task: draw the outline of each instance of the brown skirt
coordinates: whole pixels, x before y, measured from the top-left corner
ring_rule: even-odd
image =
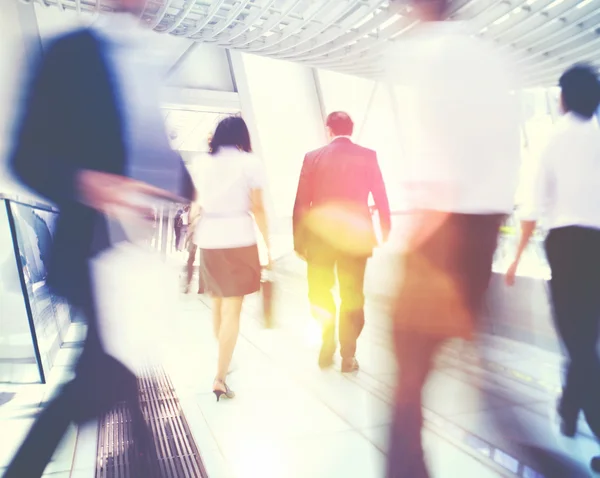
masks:
[[[260,290],[261,276],[261,268],[257,245],[245,247],[222,249],[201,249],[201,261],[200,270],[202,282],[207,293],[216,297],[239,297],[251,294]]]

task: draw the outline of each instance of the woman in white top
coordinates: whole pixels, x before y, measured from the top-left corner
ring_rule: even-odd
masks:
[[[595,71],[585,66],[576,66],[567,71],[560,79],[562,109],[565,114],[542,155],[533,196],[533,204],[522,214],[521,237],[515,259],[507,274],[506,280],[509,285],[513,285],[520,259],[536,226],[536,222],[543,214],[549,233],[544,244],[552,273],[550,289],[556,327],[564,343],[569,360],[563,392],[558,409],[562,421],[561,430],[564,435],[572,437],[576,434],[579,414],[582,410],[592,431],[600,438],[600,361],[597,350],[598,336],[600,329],[600,132],[595,115],[600,103],[600,86]],[[592,466],[598,470],[600,461],[596,458]]]
[[[234,394],[225,382],[239,332],[240,313],[244,296],[260,291],[261,269],[255,229],[256,224],[270,252],[266,214],[263,199],[263,190],[265,186],[265,173],[261,160],[252,154],[250,136],[243,118],[233,116],[224,119],[218,125],[211,140],[209,158],[199,172],[197,183],[201,211],[195,227],[194,241],[201,253],[201,278],[206,292],[212,296],[214,329],[219,345],[218,366],[213,388],[218,401],[221,396],[233,398]]]

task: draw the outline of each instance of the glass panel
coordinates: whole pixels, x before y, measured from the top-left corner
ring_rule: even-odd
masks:
[[[9,224],[5,201],[0,201],[0,383],[13,383],[18,384],[39,382],[40,378],[23,295]]]
[[[51,294],[46,284],[47,267],[49,250],[52,239],[57,214],[21,204],[10,203],[14,215],[20,258],[24,272],[28,296],[30,304],[40,352],[45,373],[50,371],[59,350],[64,341],[66,332],[71,322],[72,313],[67,304],[62,300]]]

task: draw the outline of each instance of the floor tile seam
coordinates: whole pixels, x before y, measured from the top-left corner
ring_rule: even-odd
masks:
[[[480,464],[488,470],[498,474],[499,477],[504,478],[514,478],[515,475],[500,468],[499,465],[494,462],[492,458],[476,452],[473,448],[466,444],[461,440],[455,438],[431,421],[425,420],[424,422],[424,426],[427,430],[435,435],[446,444],[470,457]]]
[[[547,417],[547,414],[529,407],[541,404],[550,403],[542,400],[527,404],[508,403],[504,405],[485,407],[479,410],[462,412],[451,414],[444,414],[443,418],[454,423],[455,419],[471,415],[487,414],[490,412],[496,412],[503,409],[507,410],[522,409],[530,413],[539,417]],[[462,427],[459,423],[455,423],[456,426]],[[441,415],[440,413],[434,412],[439,415]]]
[[[76,427],[76,434],[75,443],[71,459],[71,465],[69,471],[69,478],[71,477],[75,468],[75,462],[77,454],[77,451],[81,434],[81,426],[79,425],[75,425]]]
[[[310,386],[311,394],[316,396],[317,400],[321,402],[324,406],[330,410],[336,415],[343,421],[347,423],[352,427],[352,425],[337,412],[334,408],[330,406],[320,398],[316,392]],[[383,396],[378,393],[373,393],[373,391],[365,389],[362,386],[363,389],[377,398],[381,398],[384,403],[388,403],[389,405],[393,405],[388,397]],[[451,445],[456,447],[458,441],[460,444],[462,449],[462,444],[457,440],[444,436],[443,439],[451,444]],[[489,457],[486,461],[481,461],[484,466],[491,468],[491,466],[494,462]],[[477,437],[478,436],[461,427],[458,427],[462,429],[464,433]],[[441,417],[442,419],[447,420],[447,419],[439,414],[432,410],[428,410],[432,413]],[[273,358],[270,355],[259,348],[259,350],[269,358]],[[430,426],[435,426],[435,424],[428,420],[425,422],[430,424]],[[357,430],[360,432],[360,428],[353,428]],[[255,347],[257,345],[252,342]],[[499,449],[498,448],[494,446],[495,449]],[[365,437],[368,441],[368,437]],[[348,379],[347,377],[344,378]]]
[[[43,407],[37,407],[26,413],[21,414],[17,411],[14,413],[8,414],[0,414],[0,423],[4,422],[24,420],[31,420],[35,418],[43,409]]]
[[[317,396],[315,398],[320,402],[336,416],[341,420],[352,428],[352,424],[338,414],[334,408],[330,406]],[[246,338],[250,344],[271,361],[273,361],[273,357],[269,354],[263,350],[252,340],[247,337]],[[470,432],[461,427],[458,427],[466,434],[477,437],[477,435]],[[447,421],[445,418],[430,409],[429,412],[439,416],[443,420]],[[312,387],[309,388],[311,395],[315,396],[316,394]],[[444,439],[452,444],[453,441],[458,441],[450,438],[444,438]],[[429,420],[424,420],[431,425],[435,425]],[[490,444],[494,449],[498,449],[498,448]],[[489,466],[486,462],[483,466]],[[296,381],[298,377],[294,377]],[[490,460],[490,464],[494,462]],[[276,367],[280,369],[280,366]],[[370,391],[367,392],[371,393]]]
[[[449,365],[456,370],[468,372],[467,366],[472,366],[494,377],[500,377],[541,392],[550,393],[554,393],[560,390],[560,387],[551,390],[540,385],[541,379],[537,379],[519,371],[502,365],[492,361],[487,361],[488,364],[493,364],[498,366],[503,370],[499,371],[490,366],[486,367],[475,363],[467,363],[458,359],[455,360],[461,365],[452,364],[448,358],[440,355],[438,359],[439,360],[445,361],[445,365]],[[529,381],[510,373],[512,372],[516,372],[521,376],[529,378]]]
[[[496,375],[507,378],[519,384],[528,386],[532,386],[531,384],[523,381],[518,380],[513,377],[505,377],[504,375],[500,374],[495,371],[490,371]],[[371,375],[371,378],[375,381],[387,388],[391,388],[384,382],[382,382],[377,378]],[[356,382],[357,381],[351,381],[367,392],[372,393],[372,390],[367,390],[364,385]],[[502,396],[494,393],[488,390],[488,393],[490,393],[495,397],[499,399],[505,399],[507,398]],[[474,386],[476,385],[470,384],[466,381],[462,380],[458,377],[451,377],[456,380],[460,381],[468,385]],[[270,359],[269,362],[274,358],[268,353],[265,355]],[[532,387],[540,391],[548,391],[541,388],[541,390],[537,387]],[[244,337],[249,344],[251,341],[245,335]],[[288,331],[285,331],[288,336],[288,340],[290,338]],[[486,372],[491,373],[486,369],[482,369]],[[266,353],[259,347],[258,348],[262,351],[260,352]],[[461,367],[456,370],[465,369]],[[377,393],[376,395],[378,396],[381,394]],[[252,342],[252,345],[257,346]]]
[[[313,387],[308,387],[309,394],[311,395],[328,410],[335,416],[352,429],[356,429],[349,420],[340,415],[332,406],[322,400],[320,396],[316,393]],[[276,358],[271,356],[259,347],[252,341],[248,339],[252,346],[256,348],[259,352],[272,362]],[[302,387],[302,380],[298,380],[298,373],[292,373],[293,379],[295,381]],[[283,368],[280,364],[275,368]],[[284,368],[283,371],[285,372],[289,371]]]
[[[496,398],[505,399],[512,402],[517,403],[512,399],[508,398],[505,396],[496,392],[489,387],[481,386],[462,377],[455,376],[447,369],[436,369],[437,372],[443,375],[459,382],[490,394]],[[543,393],[550,394],[550,392],[541,388],[531,387],[535,390]],[[524,386],[530,385],[516,380],[513,380],[514,383]],[[459,371],[465,371],[459,368],[454,368],[454,370]],[[523,398],[531,398],[533,397],[525,396]]]
[[[253,343],[253,345],[259,349],[268,359],[269,363],[275,361],[275,357],[268,352],[263,350],[262,348]],[[350,381],[359,388],[372,394],[373,395],[372,391],[365,388],[363,384],[359,382],[355,381]],[[386,383],[375,380],[381,385],[389,389],[390,387]],[[287,371],[293,370],[293,367],[286,367]],[[304,379],[301,381],[305,382],[309,379]],[[361,373],[368,373],[362,370],[361,370]],[[310,386],[309,388],[314,388],[314,386]],[[281,368],[280,366],[275,368]],[[348,378],[343,375],[346,379]],[[246,337],[247,341],[249,339]],[[298,373],[295,374],[298,375]],[[308,352],[307,355],[308,357]]]
[[[280,329],[286,337],[288,340],[288,342],[294,343],[297,341],[293,340],[289,340],[296,338],[295,331],[289,327],[285,327],[285,326]],[[250,316],[249,319],[260,323],[260,319],[253,317],[253,314],[252,314],[248,311],[245,313]],[[245,329],[241,331],[245,334]]]
[[[367,299],[371,299],[374,302],[380,304],[389,301],[390,297],[384,295],[378,294],[367,294]],[[292,278],[284,272],[280,271],[279,273],[286,278]],[[294,274],[294,279],[299,280],[298,273]],[[304,274],[301,278],[305,281],[307,276]],[[529,344],[525,344],[530,347],[535,348],[535,345]],[[512,339],[501,337],[506,340],[510,340]],[[551,351],[547,353],[552,353]]]
[[[228,462],[225,457],[224,452],[212,428],[209,423],[203,410],[200,404],[195,404],[200,413],[204,422],[205,427],[209,432],[213,442],[216,446],[216,449],[222,459]],[[190,431],[192,432],[192,436],[196,441],[196,437],[190,427]],[[201,459],[202,457],[202,453],[199,446],[198,449]],[[212,449],[215,450],[214,446]],[[188,426],[190,425],[188,422]]]
[[[443,440],[456,448],[463,450],[463,448],[467,450],[467,454],[476,458],[484,466],[496,470],[498,466],[491,457],[482,457],[473,451],[471,447],[462,440],[456,438],[447,433],[431,419],[425,418],[424,424],[429,430],[434,431]],[[480,437],[477,433],[474,433],[461,425],[456,423],[449,417],[435,411],[429,407],[423,406],[425,413],[436,416],[443,421],[451,423],[455,427],[461,430],[465,436],[473,437],[488,444],[491,448],[510,455],[497,446]],[[385,402],[393,406],[389,397],[380,397]],[[487,413],[483,410],[478,412],[470,412],[471,414],[476,413]],[[502,476],[512,477],[515,475],[501,475]],[[519,405],[514,405],[514,407],[519,407]],[[469,414],[468,411],[465,415]]]
[[[371,441],[364,434],[360,432],[361,428],[346,428],[348,429],[333,430],[317,432],[296,434],[287,434],[277,437],[277,441],[280,442],[294,443],[299,442],[308,442],[317,439],[331,437],[338,437],[352,433],[356,433],[367,440],[372,445]],[[263,437],[258,435],[253,439],[260,442]]]
[[[375,337],[370,337],[369,334],[365,334],[364,339],[368,339],[371,345],[382,345],[381,341],[375,339]],[[381,331],[381,328],[378,328],[377,325],[373,324],[373,321],[368,321],[371,326],[375,330],[380,330],[384,335],[388,331]],[[492,362],[504,368],[510,368],[500,361],[487,361]],[[492,371],[487,368],[481,367],[484,370],[496,373],[495,371]],[[515,372],[521,372],[515,368],[514,368],[509,369]],[[495,347],[496,351],[497,350],[503,351],[501,347]],[[524,359],[518,358],[513,359],[518,362]],[[519,382],[524,384],[529,385],[525,380]],[[448,353],[448,356],[451,356],[455,354]],[[471,353],[471,357],[475,357],[475,355]],[[386,347],[388,350],[392,347]],[[514,380],[514,377],[508,377]],[[533,380],[539,380],[538,378]],[[530,375],[528,374],[522,374],[525,375]]]
[[[546,401],[542,400],[537,402],[521,406],[525,409],[525,410],[537,416],[546,418],[551,421],[554,421],[548,416],[553,414],[552,404],[556,404],[555,400]],[[579,430],[576,435],[575,439],[579,436],[597,442],[598,438],[591,432],[583,431]],[[543,412],[532,407],[542,404],[546,404],[550,405],[548,412]],[[579,420],[585,420],[585,417],[580,417]]]

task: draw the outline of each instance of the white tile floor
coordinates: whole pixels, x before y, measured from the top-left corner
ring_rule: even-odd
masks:
[[[80,350],[76,347],[62,349],[57,356],[55,364],[47,379],[47,385],[30,385],[14,387],[3,387],[16,393],[15,398],[0,408],[0,421],[1,425],[0,442],[0,476],[24,438],[32,424],[35,416],[44,404],[49,401],[63,383],[69,380],[73,375],[71,366]],[[81,441],[81,432],[76,425],[71,425],[60,444],[44,473],[44,477],[53,478],[93,478],[93,471],[85,477],[72,474],[72,470],[80,470],[84,467],[79,463],[74,467],[77,446]],[[77,343],[85,335],[85,328],[80,325],[73,325],[66,338],[66,343]],[[91,434],[88,429],[86,440],[89,444],[89,436],[96,433],[95,428]],[[91,466],[92,466],[96,451],[94,447]]]
[[[172,355],[166,365],[176,387],[184,412],[211,478],[355,477],[379,478],[383,476],[395,367],[390,345],[389,328],[380,307],[370,303],[367,308],[367,325],[359,342],[358,357],[362,369],[357,375],[341,375],[338,364],[333,370],[321,371],[316,364],[320,341],[319,330],[310,318],[304,282],[285,279],[278,282],[277,328],[265,330],[260,320],[260,303],[257,297],[248,298],[244,309],[241,332],[228,382],[237,394],[236,399],[217,402],[211,392],[217,351],[213,336],[209,309],[197,295],[183,297],[178,321],[171,317],[177,343],[171,344]],[[500,411],[499,416],[511,410],[516,412],[525,426],[536,430],[540,441],[547,447],[586,463],[599,450],[584,426],[577,440],[559,438],[548,416],[560,381],[558,356],[495,337],[484,340],[487,360],[498,367],[492,368],[481,362],[472,348],[451,343],[440,356],[424,396],[428,420],[423,437],[432,476],[436,478],[482,478],[507,476],[506,472],[463,442],[465,430],[494,445],[510,452],[510,443],[497,437],[489,422],[490,407]],[[9,407],[0,407],[0,474],[30,423],[39,403],[52,393],[53,386],[25,388]],[[45,476],[91,478],[94,473],[95,423],[77,430],[71,429],[49,467]],[[68,356],[55,373],[63,379],[68,376]]]
[[[264,330],[252,315],[255,308],[250,299],[243,319],[242,332],[236,351],[234,370],[228,381],[237,394],[234,399],[217,403],[210,392],[216,353],[210,321],[210,310],[197,300],[189,298],[183,309],[183,326],[188,332],[186,338],[188,349],[195,351],[195,358],[186,357],[190,365],[184,373],[180,368],[173,377],[187,417],[200,449],[211,478],[282,477],[383,477],[387,431],[390,418],[389,385],[382,384],[367,371],[379,370],[378,355],[365,347],[361,349],[365,371],[355,376],[343,376],[338,370],[320,371],[315,363],[318,346],[310,333],[296,335],[297,331],[309,327],[310,320],[298,313],[286,320],[276,330]],[[432,471],[436,477],[496,477],[500,475],[465,451],[430,431],[425,431],[424,436]],[[189,412],[193,403],[201,413]],[[386,364],[385,371],[393,370],[393,366]]]

